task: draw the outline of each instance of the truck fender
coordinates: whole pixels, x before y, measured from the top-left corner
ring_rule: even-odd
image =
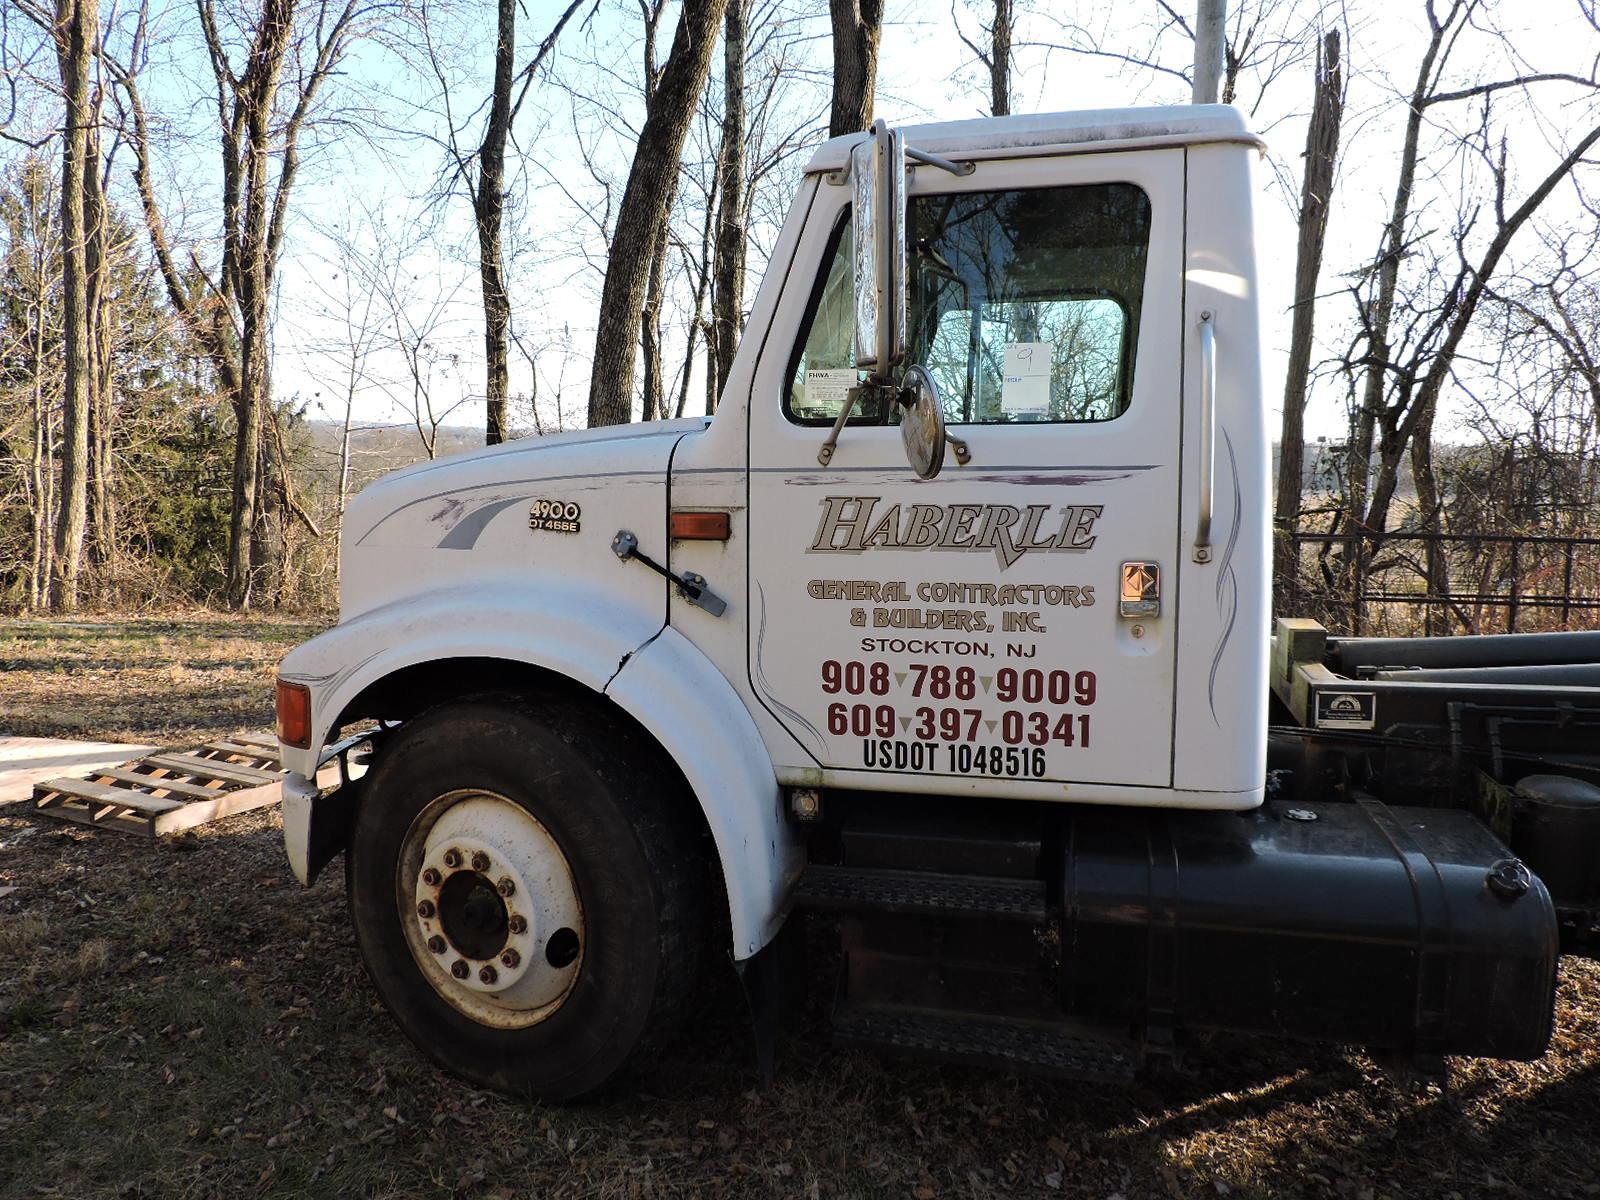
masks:
[[[311,689],[312,734],[307,748],[282,747],[282,763],[289,771],[310,779],[332,728],[355,699],[371,685],[407,667],[445,660],[469,658],[514,660],[546,669],[602,693],[625,659],[662,628],[665,606],[631,604],[602,590],[557,579],[535,582],[521,578],[433,590],[381,606],[344,622],[294,649],[280,664],[279,677]]]
[[[291,862],[304,882],[309,876],[310,798],[294,788],[296,777],[311,780],[333,723],[366,688],[404,668],[457,658],[509,660],[542,668],[608,697],[643,726],[681,769],[702,811],[713,838],[727,893],[734,957],[741,961],[763,948],[782,924],[782,904],[802,865],[802,849],[783,818],[780,792],[768,752],[750,715],[734,689],[703,653],[674,629],[662,627],[662,613],[619,601],[614,595],[556,580],[531,585],[522,581],[443,589],[375,609],[340,625],[295,649],[282,663],[280,676],[312,689],[313,735],[308,749],[283,748],[283,764],[292,774],[285,787],[285,830]]]
[[[804,864],[803,846],[784,817],[782,795],[769,753],[744,702],[722,674],[693,643],[670,626],[630,657],[605,693],[652,734],[681,769],[700,804],[715,843],[728,898],[734,959],[743,961],[763,949],[782,927],[785,901]]]

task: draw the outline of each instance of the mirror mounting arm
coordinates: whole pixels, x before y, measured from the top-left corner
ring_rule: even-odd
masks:
[[[848,389],[845,402],[818,453],[817,460],[822,467],[830,465],[839,437],[862,396],[872,390],[882,389],[883,385],[869,382]]]
[[[971,160],[953,161],[907,146],[905,150],[905,156],[913,161],[938,168],[958,176],[968,176],[976,170],[976,163]]]
[[[954,161],[907,146],[904,152],[906,158],[914,162],[939,168],[957,176],[971,175],[976,170],[976,162],[972,160]],[[850,175],[848,168],[824,172],[824,181],[831,186],[843,186],[849,183]]]

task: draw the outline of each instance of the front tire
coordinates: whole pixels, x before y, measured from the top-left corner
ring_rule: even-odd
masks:
[[[656,757],[637,733],[600,706],[561,701],[460,701],[431,711],[405,725],[384,748],[366,780],[347,855],[348,898],[359,948],[380,997],[412,1042],[442,1066],[480,1085],[548,1100],[572,1100],[604,1087],[679,1014],[695,977],[706,929],[704,857],[666,793],[669,781],[647,770]]]

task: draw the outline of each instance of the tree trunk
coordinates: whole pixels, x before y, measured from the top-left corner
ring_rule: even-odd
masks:
[[[687,330],[684,368],[681,374],[674,415],[681,419],[686,408],[698,338],[703,335],[706,339],[705,410],[707,416],[715,412],[720,393],[718,387],[718,359],[716,347],[717,330],[713,319],[707,319],[706,312],[714,268],[714,252],[713,233],[720,215],[720,167],[713,176],[711,189],[707,199],[702,225],[698,276],[696,280],[693,309]],[[719,146],[718,155],[719,165],[722,152]]]
[[[992,31],[992,43],[990,61],[992,116],[1010,115],[1011,111],[1009,84],[1013,22],[1013,0],[995,0],[995,13]]]
[[[716,379],[721,370],[716,344],[716,332],[714,324],[708,322],[704,330],[704,335],[706,344],[707,366],[705,381],[705,404],[707,413],[713,413],[720,397],[716,387]]]
[[[109,217],[101,175],[100,142],[97,128],[89,133],[85,174],[86,271],[86,305],[90,334],[90,380],[88,460],[90,551],[101,593],[109,593],[115,558],[114,482],[112,478],[112,359],[110,307],[108,280],[110,258]],[[97,125],[101,97],[97,94],[93,102]]]
[[[715,245],[712,319],[716,333],[715,372],[715,396],[721,398],[742,329],[742,309],[745,265],[746,223],[743,188],[745,168],[745,95],[744,66],[746,50],[745,0],[729,0],[725,23],[724,108],[718,166],[719,215]]]
[[[1277,556],[1280,595],[1297,578],[1296,549],[1291,536],[1297,531],[1302,499],[1304,439],[1303,424],[1313,345],[1316,290],[1324,248],[1328,212],[1338,151],[1343,102],[1339,31],[1327,32],[1317,64],[1313,111],[1308,129],[1301,200],[1290,349],[1283,408],[1275,512],[1278,537]]]
[[[1192,99],[1194,104],[1213,104],[1218,102],[1226,58],[1226,0],[1199,0],[1196,19],[1194,80]],[[1229,96],[1224,98],[1224,102],[1231,100]]]
[[[93,384],[87,286],[85,192],[91,109],[89,98],[89,66],[97,42],[98,10],[96,0],[57,0],[56,39],[65,106],[62,164],[62,210],[64,322],[63,442],[60,507],[55,530],[55,561],[51,581],[51,606],[68,612],[77,608],[80,564],[86,524],[86,488],[89,416]]]
[[[43,607],[48,600],[49,552],[51,530],[50,481],[53,474],[53,464],[50,460],[52,414],[44,396],[44,371],[43,350],[46,303],[43,254],[35,281],[38,290],[34,329],[31,334],[33,439],[31,447],[29,480],[32,501],[31,522],[31,554],[29,584],[29,608]]]
[[[870,126],[873,112],[876,70],[883,12],[883,0],[830,0],[834,69],[829,137],[861,132]]]
[[[1445,38],[1445,28],[1437,25],[1423,59],[1409,107],[1390,218],[1383,233],[1377,265],[1378,281],[1370,318],[1365,329],[1367,368],[1350,451],[1347,533],[1354,535],[1368,531],[1366,508],[1376,422],[1383,403],[1390,353],[1390,329],[1417,162],[1422,118],[1434,65]]]
[[[338,462],[333,584],[336,595],[341,581],[343,524],[348,503],[351,468],[351,433],[358,364],[357,352],[353,351],[347,386],[346,402],[341,431]]]
[[[707,74],[717,25],[721,22],[726,0],[685,0],[670,54],[661,72],[641,134],[617,217],[601,299],[588,406],[589,426],[620,424],[631,420],[635,354],[635,336],[643,309],[655,247],[665,227],[676,185],[683,142]]]
[[[1368,511],[1367,524],[1373,530],[1384,530],[1397,484],[1400,464],[1410,440],[1424,421],[1431,422],[1438,400],[1453,368],[1455,356],[1479,305],[1511,241],[1549,196],[1600,142],[1600,124],[1585,133],[1563,160],[1538,183],[1515,210],[1499,219],[1498,229],[1478,260],[1466,274],[1467,283],[1455,302],[1437,349],[1433,352],[1404,412],[1385,427],[1380,450],[1379,470]]]
[[[241,328],[240,383],[235,404],[236,425],[227,585],[228,602],[237,609],[250,606],[252,565],[261,561],[261,524],[256,507],[262,488],[260,461],[262,421],[270,399],[269,353],[270,299],[273,247],[269,240],[269,223],[274,204],[269,201],[269,167],[275,99],[293,19],[295,0],[266,0],[245,74],[240,80],[239,101],[246,131],[241,168],[236,179],[243,192],[237,239],[237,298]],[[286,160],[284,175],[293,174]]]
[[[643,371],[641,420],[652,421],[664,416],[663,375],[661,346],[660,317],[664,291],[670,213],[677,189],[676,174],[666,201],[668,220],[661,225],[660,235],[651,252],[650,267],[640,319],[639,337]],[[657,56],[657,37],[661,16],[665,8],[665,0],[648,0],[640,5],[644,20],[643,67],[645,110],[647,121],[653,106],[656,88],[661,76]]]
[[[517,0],[499,0],[494,80],[489,115],[479,153],[479,174],[474,201],[480,252],[480,279],[485,319],[486,407],[486,444],[495,445],[507,439],[508,351],[510,303],[506,285],[503,255],[502,226],[504,203],[504,154],[510,126]]]
[[[665,417],[665,409],[660,318],[665,282],[665,272],[668,247],[668,226],[664,222],[652,254],[644,304],[640,325],[641,354],[643,366],[643,391],[642,420],[651,421]]]
[[[1418,528],[1424,532],[1436,533],[1441,531],[1441,497],[1437,483],[1432,454],[1433,408],[1431,403],[1412,433],[1410,453],[1418,507]],[[1448,603],[1451,592],[1447,558],[1443,547],[1438,541],[1428,541],[1425,546],[1425,578],[1427,590],[1431,598],[1443,603],[1425,605],[1425,632],[1430,635],[1449,633],[1450,629],[1438,627],[1437,617],[1443,613],[1448,623]]]

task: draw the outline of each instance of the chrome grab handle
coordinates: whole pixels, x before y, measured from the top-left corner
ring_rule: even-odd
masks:
[[[1201,364],[1200,377],[1200,414],[1199,511],[1192,558],[1199,564],[1211,561],[1211,527],[1213,507],[1216,365],[1215,333],[1212,312],[1204,311],[1200,314],[1199,343]]]

